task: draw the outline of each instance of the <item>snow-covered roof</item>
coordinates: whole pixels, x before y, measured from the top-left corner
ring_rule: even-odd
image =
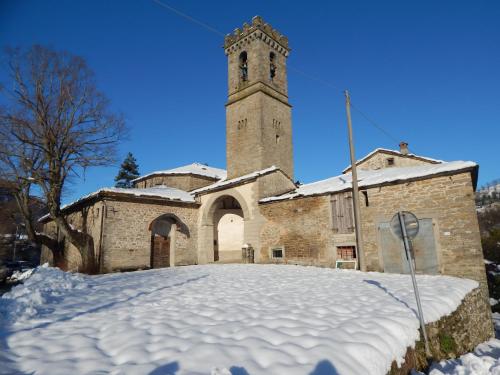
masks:
[[[237,184],[251,180],[263,175],[269,174],[269,173],[280,170],[280,169],[275,166],[272,166],[265,169],[257,171],[235,178],[227,180],[226,179],[222,180],[210,185],[192,191],[191,194],[196,194],[205,192],[220,188],[226,187],[232,185]]]
[[[358,184],[359,188],[380,185],[386,183],[392,183],[437,175],[452,172],[471,169],[478,166],[475,162],[469,161],[456,161],[452,162],[443,162],[439,164],[432,164],[419,166],[405,167],[395,167],[376,170],[358,170]],[[316,182],[302,185],[293,191],[279,196],[275,196],[261,199],[262,203],[308,196],[338,192],[352,189],[352,177],[351,172]]]
[[[195,162],[191,164],[167,170],[155,171],[132,180],[132,182],[136,182],[144,179],[150,177],[157,175],[194,175],[207,177],[215,179],[225,179],[227,175],[226,170],[218,168],[211,167],[207,165]]]
[[[117,187],[102,188],[96,191],[81,197],[77,200],[62,206],[60,210],[67,210],[78,204],[100,195],[109,194],[117,194],[129,196],[140,197],[163,198],[172,201],[177,201],[187,203],[195,203],[194,196],[187,192],[176,188],[161,185],[156,187],[138,189],[140,188],[115,188]],[[41,217],[38,221],[43,221],[49,217],[48,214]]]
[[[418,155],[412,153],[404,154],[397,150],[388,149],[384,148],[377,148],[360,159],[356,161],[356,165],[361,163],[368,159],[375,154],[379,152],[386,153],[403,157],[408,157],[417,159],[425,161],[436,164],[439,163],[443,163],[446,161],[431,158]],[[347,172],[351,167],[351,164],[345,168],[342,172],[343,173]]]

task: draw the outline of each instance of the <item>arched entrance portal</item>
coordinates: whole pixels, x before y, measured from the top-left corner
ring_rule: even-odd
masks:
[[[150,265],[151,268],[161,268],[173,266],[175,265],[175,252],[177,231],[184,233],[189,237],[189,230],[174,214],[166,214],[157,218],[150,224],[149,228],[151,232],[151,242]]]
[[[224,263],[241,262],[242,258],[241,249],[244,243],[244,214],[240,204],[233,196],[221,196],[215,201],[213,206],[214,252],[214,261]]]

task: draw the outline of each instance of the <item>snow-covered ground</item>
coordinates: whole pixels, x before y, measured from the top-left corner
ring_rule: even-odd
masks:
[[[500,341],[497,337],[500,337],[500,313],[494,313],[493,318],[497,338],[492,339],[484,343],[479,344],[472,353],[468,353],[457,359],[444,361],[438,363],[434,363],[430,368],[429,375],[500,375]],[[422,373],[418,372],[414,372],[414,375],[425,375]]]
[[[33,275],[0,299],[0,373],[59,374],[222,374],[226,375],[271,374],[305,374],[324,375],[340,374],[385,375],[394,359],[401,362],[408,346],[413,345],[418,336],[418,322],[409,276],[284,265],[207,265],[94,276],[86,276],[64,273],[56,269],[40,267]],[[477,286],[475,281],[439,276],[417,276],[426,320],[430,323],[453,311],[468,292]]]

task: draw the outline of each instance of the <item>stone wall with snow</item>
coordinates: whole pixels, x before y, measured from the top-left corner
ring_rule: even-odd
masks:
[[[481,288],[476,288],[467,294],[455,311],[434,322],[426,324],[426,328],[433,360],[437,361],[445,359],[457,358],[461,355],[473,351],[477,345],[490,339],[494,334],[490,308],[483,297]],[[409,374],[411,369],[423,370],[427,367],[427,363],[423,340],[421,338],[417,343],[414,348],[409,348],[405,356],[405,363],[401,366],[397,366],[396,361],[392,365],[390,375]]]
[[[429,179],[411,181],[404,184],[396,184],[370,188],[366,190],[367,204],[361,204],[361,211],[364,247],[367,264],[367,270],[378,271],[388,271],[384,262],[384,255],[381,243],[381,227],[388,224],[395,213],[400,210],[411,211],[420,219],[427,219],[431,225],[428,235],[432,237],[430,244],[435,246],[436,265],[437,273],[473,279],[479,281],[486,297],[488,292],[479,230],[474,200],[474,192],[469,172],[447,176],[440,176]],[[422,269],[422,273],[429,273]]]

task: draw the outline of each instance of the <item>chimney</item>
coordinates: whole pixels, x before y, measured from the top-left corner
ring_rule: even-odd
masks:
[[[409,144],[403,141],[399,143],[400,151],[401,154],[405,155],[409,154],[408,145]]]

